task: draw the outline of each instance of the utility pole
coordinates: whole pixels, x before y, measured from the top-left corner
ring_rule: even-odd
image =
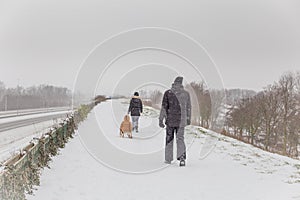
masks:
[[[5,95],[5,111],[7,111],[7,103],[8,103],[7,99],[7,95]]]
[[[20,80],[18,77],[17,90],[17,115],[19,115],[19,97],[20,93],[19,88],[19,80]]]

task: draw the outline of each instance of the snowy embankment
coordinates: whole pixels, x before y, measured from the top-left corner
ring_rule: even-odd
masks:
[[[230,138],[208,131],[204,133],[200,127],[189,126],[186,130],[186,137],[188,149],[187,167],[179,168],[176,161],[170,166],[151,173],[138,174],[123,173],[105,166],[95,159],[83,146],[82,135],[92,133],[98,130],[94,127],[98,120],[103,120],[105,124],[112,127],[104,134],[112,144],[125,151],[146,153],[164,147],[164,130],[158,131],[153,135],[150,130],[157,130],[157,113],[150,108],[146,109],[145,115],[141,120],[141,133],[133,135],[135,139],[119,138],[118,133],[118,127],[113,122],[119,123],[127,109],[127,105],[120,101],[115,101],[114,105],[109,101],[100,104],[92,111],[87,120],[80,125],[75,138],[68,143],[59,156],[55,157],[50,165],[51,169],[45,169],[42,174],[41,185],[33,196],[28,195],[28,200],[39,200],[70,199],[74,200],[109,199],[178,199],[233,200],[237,199],[250,200],[256,199],[261,200],[293,200],[300,199],[300,161],[266,152]],[[203,159],[199,159],[201,149],[207,142],[206,138],[216,142],[213,151]],[[163,154],[156,159],[150,160],[149,163],[154,165],[158,162],[163,162]],[[100,145],[98,146],[103,152],[108,151]]]

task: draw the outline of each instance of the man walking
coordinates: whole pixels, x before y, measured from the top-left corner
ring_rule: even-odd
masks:
[[[182,84],[183,80],[183,77],[177,77],[172,85],[171,89],[167,90],[164,94],[160,113],[159,122],[159,127],[164,128],[166,123],[167,128],[166,129],[166,136],[165,159],[165,163],[170,164],[173,159],[173,146],[174,134],[176,134],[177,152],[177,158],[180,162],[180,166],[185,166],[186,154],[186,148],[184,140],[184,130],[185,126],[190,125],[191,121],[191,102],[189,93],[184,89]],[[165,124],[163,123],[165,118]]]
[[[130,103],[128,111],[128,115],[130,112],[131,116],[133,125],[133,132],[135,128],[136,133],[137,131],[138,133],[138,123],[140,115],[143,111],[143,105],[138,92],[135,92],[134,95],[131,100]]]

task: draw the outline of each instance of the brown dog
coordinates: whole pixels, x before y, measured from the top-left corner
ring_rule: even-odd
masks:
[[[126,115],[124,118],[123,122],[121,123],[120,130],[120,137],[124,137],[124,134],[127,133],[128,137],[131,138],[132,138],[132,122],[131,124],[129,115]]]

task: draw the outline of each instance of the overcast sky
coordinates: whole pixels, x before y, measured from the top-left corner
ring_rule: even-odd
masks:
[[[76,75],[81,64],[94,47],[108,38],[120,32],[140,27],[163,27],[179,31],[188,35],[198,41],[207,51],[218,67],[226,88],[242,88],[258,90],[278,79],[281,74],[287,71],[300,69],[300,0],[237,0],[223,1],[210,0],[204,1],[198,0],[190,1],[158,0],[144,1],[140,0],[132,1],[119,0],[95,1],[86,0],[82,1],[48,0],[41,1],[33,0],[0,0],[0,80],[10,87],[16,86],[18,82],[25,86],[35,85],[43,83],[64,86],[72,88]]]

